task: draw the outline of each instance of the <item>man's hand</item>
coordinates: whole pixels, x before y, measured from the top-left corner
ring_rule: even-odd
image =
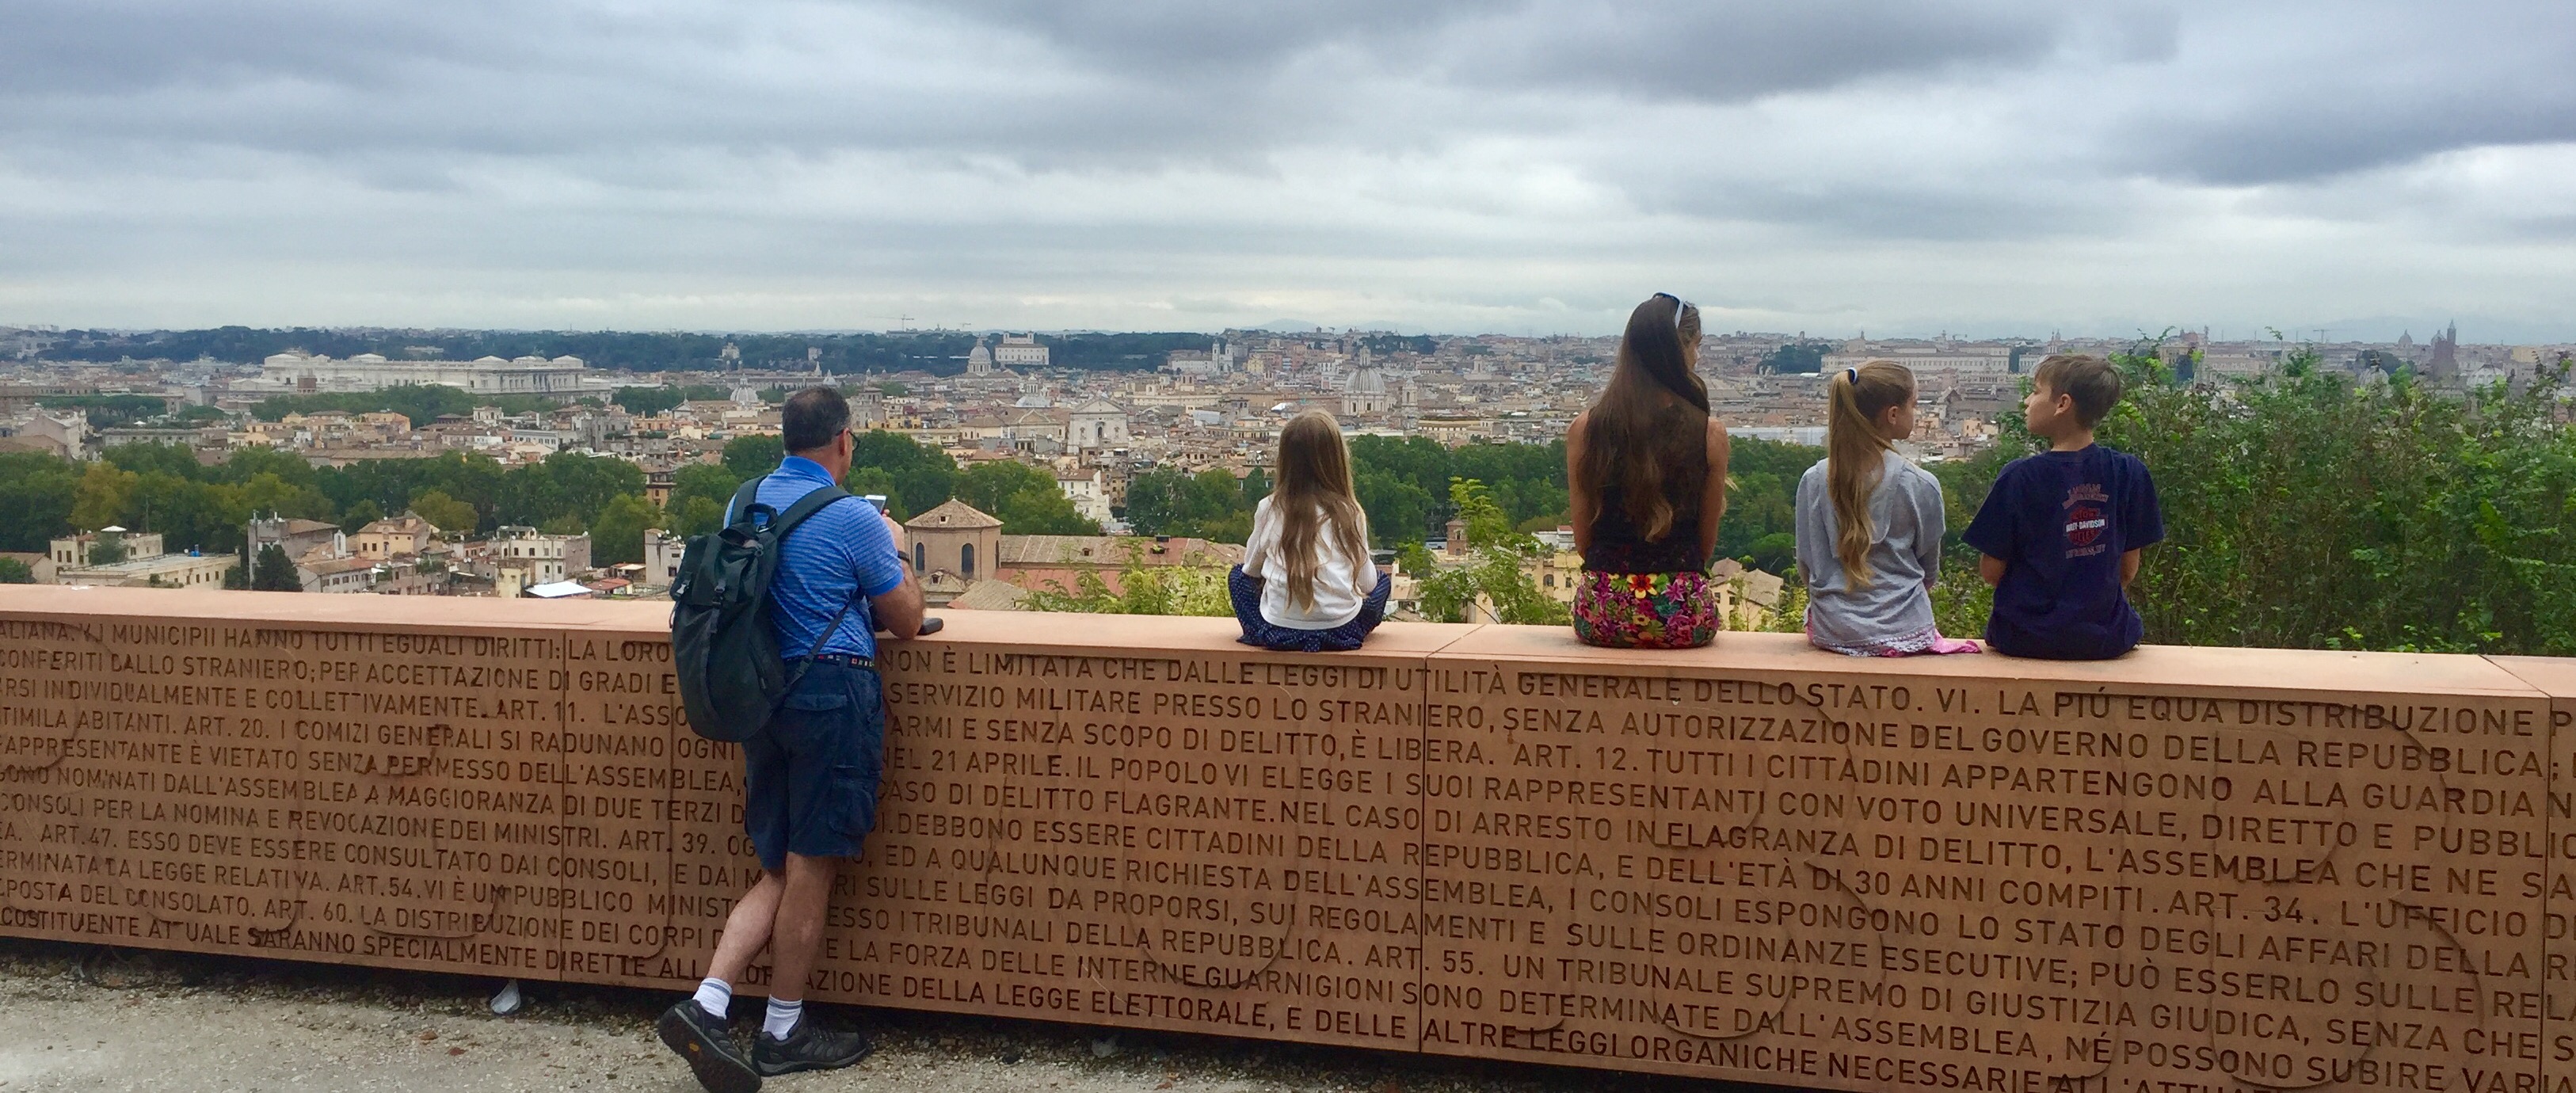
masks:
[[[1979,565],[1980,577],[1989,587],[1998,585],[2005,574],[2007,565],[2003,559],[1988,555],[1981,555]]]
[[[898,555],[909,555],[909,548],[906,529],[886,511],[880,510],[880,518],[884,523]]]
[[[899,584],[885,594],[871,598],[873,615],[878,627],[895,639],[907,639],[917,636],[925,611],[924,595],[911,571],[909,546],[904,528],[887,513],[879,512],[895,545],[899,571],[903,574]]]

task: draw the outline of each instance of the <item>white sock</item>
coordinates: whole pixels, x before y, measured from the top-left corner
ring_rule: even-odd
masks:
[[[774,1040],[783,1041],[795,1030],[802,1013],[802,1001],[785,1001],[773,997],[768,1000],[763,1032]]]
[[[706,1013],[721,1019],[728,1015],[732,992],[730,985],[722,979],[710,977],[704,979],[695,993],[695,1000]]]

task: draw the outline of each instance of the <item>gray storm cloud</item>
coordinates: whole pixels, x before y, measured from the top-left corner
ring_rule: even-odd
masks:
[[[2576,220],[2566,169],[2576,135],[2575,41],[2562,10],[2546,3],[2112,4],[1867,0],[1799,4],[1527,2],[1240,4],[1174,0],[351,4],[16,0],[0,16],[0,321],[138,325],[310,322],[608,326],[875,327],[902,313],[973,326],[1196,327],[1297,318],[1435,329],[1602,330],[1653,287],[1678,286],[1766,329],[2034,329],[2169,323],[2304,326],[2355,316],[2472,315],[2515,330],[2576,333],[2554,308],[2575,274],[2553,246]]]

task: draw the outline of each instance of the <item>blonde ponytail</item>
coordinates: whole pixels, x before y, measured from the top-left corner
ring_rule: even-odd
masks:
[[[1875,578],[1867,556],[1875,536],[1868,503],[1884,471],[1884,453],[1893,446],[1878,430],[1873,420],[1888,408],[1914,398],[1915,384],[1912,371],[1892,361],[1874,360],[1853,369],[1834,370],[1828,381],[1829,412],[1827,481],[1837,523],[1835,553],[1845,573],[1846,588],[1869,588]]]

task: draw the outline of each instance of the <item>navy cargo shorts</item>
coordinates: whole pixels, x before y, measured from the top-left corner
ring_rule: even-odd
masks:
[[[764,871],[783,871],[787,854],[815,857],[855,857],[875,822],[882,767],[885,729],[880,676],[873,670],[829,659],[818,659],[796,684],[767,728],[742,742],[746,770],[744,824]]]

